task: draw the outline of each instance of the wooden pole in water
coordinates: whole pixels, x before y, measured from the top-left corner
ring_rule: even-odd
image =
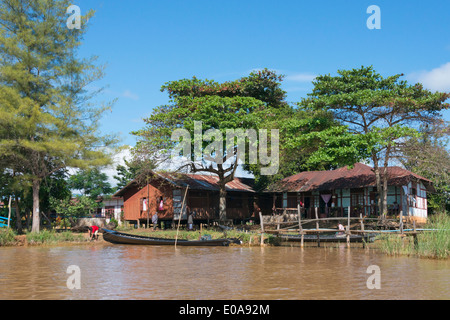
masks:
[[[418,238],[416,230],[416,222],[417,221],[413,220],[413,231],[414,231],[413,235],[414,245],[416,249],[418,246]]]
[[[263,217],[261,212],[259,212],[260,219],[261,233],[261,246],[263,245],[264,241],[264,226]]]
[[[176,248],[178,236],[180,223],[181,221],[182,216],[184,208],[185,201],[186,199],[189,186],[187,186],[184,197],[182,204],[181,211],[179,216],[179,220],[178,223],[176,236],[175,243],[175,248]]]
[[[150,199],[149,197],[150,193],[149,186],[149,178],[147,175],[147,223],[146,228],[149,229],[150,213]],[[154,229],[155,231],[155,226]],[[157,205],[158,207],[158,204]]]
[[[10,195],[9,199],[8,210],[8,221],[7,225],[9,229],[10,228],[10,224],[11,212],[11,201],[12,197]]]
[[[364,235],[364,227],[363,216],[361,212],[360,215],[361,222],[361,227],[362,235],[361,233],[362,238],[363,248],[365,248],[366,247]]]
[[[346,237],[347,247],[350,247],[350,228],[348,225],[346,228]]]
[[[400,218],[399,224],[399,226],[400,230],[402,236],[403,234],[403,212],[404,211],[400,210],[400,215],[399,220]]]
[[[349,205],[348,210],[348,218],[347,216],[348,220],[348,226],[350,229],[350,220],[351,212],[351,208]]]
[[[346,232],[346,237],[347,247],[350,247],[350,218],[351,212],[351,208],[349,205],[348,212],[348,221],[346,229],[347,229]]]
[[[299,228],[299,232],[301,236],[301,245],[300,243],[301,248],[303,248],[304,242],[304,234],[301,223],[301,208],[299,203],[298,205],[298,218]]]
[[[318,232],[319,228],[319,224],[318,211],[318,207],[315,207],[315,211],[316,223],[316,229]],[[317,232],[317,244],[319,248],[320,246],[320,234],[321,233]]]
[[[319,227],[318,212],[318,207],[315,207],[315,212],[316,224],[316,228],[318,231]]]

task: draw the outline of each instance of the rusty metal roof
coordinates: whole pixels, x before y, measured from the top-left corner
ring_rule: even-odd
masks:
[[[166,173],[168,172],[160,173],[154,172],[154,179],[162,179],[170,183],[176,187],[185,187],[189,186],[189,189],[194,190],[198,190],[219,191],[220,189],[218,184],[219,178],[215,175],[188,174],[176,173]],[[253,183],[253,179],[235,177],[234,180],[226,184],[226,192],[232,192],[236,191],[253,193],[255,192],[252,187]],[[124,195],[125,191],[137,185],[136,181],[133,180],[126,186],[114,194],[114,196],[119,197]]]
[[[286,178],[269,186],[265,191],[268,192],[309,192],[315,190],[327,190],[349,188],[359,188],[372,186],[376,186],[375,174],[372,167],[366,165],[361,163],[357,163],[351,168],[345,167],[329,171],[315,171],[303,172]],[[399,186],[407,184],[410,180],[419,180],[423,181],[427,188],[432,188],[431,181],[427,179],[402,168],[395,166],[393,167],[387,167],[388,181],[388,185],[395,185]]]
[[[170,179],[172,183],[180,187],[186,187],[188,184],[190,189],[195,190],[202,190],[219,191],[219,186],[218,184],[219,180],[218,176],[214,175],[188,174],[170,174],[164,173],[159,175],[167,179]],[[244,179],[235,176],[234,180],[226,184],[226,191],[236,191],[255,192],[251,186],[246,183],[250,183]]]

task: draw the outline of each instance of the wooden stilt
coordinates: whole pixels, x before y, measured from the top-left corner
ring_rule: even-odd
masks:
[[[304,245],[304,234],[301,222],[301,208],[299,203],[298,205],[298,220],[299,228],[299,232],[301,236],[301,243],[300,245],[302,249]]]
[[[318,207],[315,207],[315,212],[316,224],[316,228],[318,231],[319,227],[318,212]]]
[[[179,230],[180,224],[182,217],[184,209],[185,202],[186,200],[189,187],[189,185],[188,185],[185,192],[184,198],[182,203],[181,210],[179,217],[178,223],[176,236],[175,241],[175,249],[177,245],[177,243]]]
[[[261,247],[264,243],[264,226],[263,217],[261,212],[259,212],[260,219],[261,231]]]
[[[347,226],[346,229],[346,237],[347,247],[350,247],[350,226]]]
[[[400,215],[399,220],[400,218],[399,224],[400,232],[403,237],[403,212],[404,211],[400,210]]]

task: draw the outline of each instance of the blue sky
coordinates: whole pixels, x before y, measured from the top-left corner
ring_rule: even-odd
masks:
[[[311,80],[318,74],[333,74],[339,69],[348,69],[372,64],[376,71],[386,76],[401,73],[411,82],[423,82],[425,86],[433,90],[450,91],[450,0],[406,1],[354,0],[342,1],[300,1],[230,0],[226,1],[182,0],[162,1],[136,0],[132,1],[112,0],[78,0],[73,3],[78,5],[83,13],[90,9],[96,10],[95,17],[89,21],[89,28],[80,51],[81,56],[99,55],[99,62],[107,64],[106,77],[95,86],[108,86],[102,98],[106,100],[119,98],[112,111],[104,116],[101,130],[106,133],[120,133],[124,144],[135,145],[135,138],[129,133],[144,126],[142,119],[151,113],[152,108],[168,102],[168,96],[159,90],[165,82],[195,76],[223,82],[248,75],[251,70],[267,67],[287,76],[282,86],[288,93],[288,101],[297,102],[312,89]],[[366,22],[371,15],[365,12],[370,5],[378,5],[381,10],[381,30],[368,30]],[[446,111],[445,118],[450,121],[450,112]]]

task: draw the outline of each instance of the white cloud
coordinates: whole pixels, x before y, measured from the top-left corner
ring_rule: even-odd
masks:
[[[125,148],[122,150],[113,157],[113,164],[107,167],[102,170],[101,171],[106,174],[108,178],[108,182],[114,187],[117,185],[117,181],[118,180],[114,179],[114,175],[117,175],[117,171],[116,169],[119,164],[121,165],[125,165],[124,159],[129,160],[131,159],[131,152],[129,148]]]
[[[444,64],[437,68],[427,71],[416,72],[409,75],[408,78],[417,82],[422,83],[424,87],[432,91],[443,91],[450,92],[450,61],[449,63]]]
[[[123,97],[128,98],[134,100],[138,100],[139,98],[140,97],[136,94],[127,89],[127,90],[124,91],[122,95]]]
[[[295,74],[290,74],[286,76],[285,80],[287,81],[300,82],[312,82],[316,77],[316,75],[309,73],[293,73]]]

